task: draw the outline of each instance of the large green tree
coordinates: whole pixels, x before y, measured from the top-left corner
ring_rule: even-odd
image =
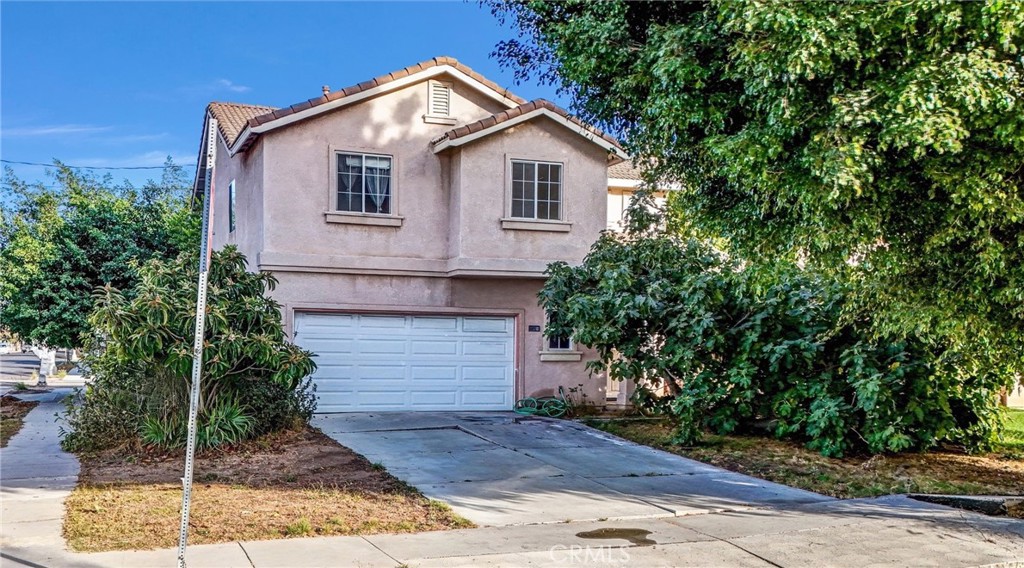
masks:
[[[618,134],[650,178],[683,185],[672,204],[676,217],[699,235],[725,238],[731,252],[755,264],[789,259],[848,284],[847,317],[868,314],[877,333],[893,333],[941,342],[964,372],[999,367],[1007,377],[1021,369],[1024,335],[1024,72],[1024,4],[1012,1],[816,2],[715,1],[703,2],[489,2],[496,15],[514,22],[520,38],[499,44],[497,54],[524,78],[535,76],[556,83],[572,97],[577,112]]]
[[[11,194],[0,213],[0,323],[25,340],[53,347],[70,348],[80,346],[80,335],[89,330],[87,318],[94,305],[93,290],[107,284],[130,290],[138,278],[138,266],[151,258],[172,258],[183,248],[198,246],[198,217],[188,208],[188,182],[182,169],[168,161],[161,181],[150,181],[140,189],[127,184],[115,185],[111,178],[83,174],[57,163],[53,186],[24,183],[6,171],[3,189]]]

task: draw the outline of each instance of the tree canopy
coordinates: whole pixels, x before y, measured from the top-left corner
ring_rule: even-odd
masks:
[[[575,111],[619,135],[649,179],[683,186],[671,201],[675,220],[697,236],[723,238],[730,253],[756,266],[789,260],[847,285],[846,317],[869,314],[875,333],[925,338],[944,345],[963,368],[999,367],[1006,375],[1023,368],[1020,346],[1024,338],[1024,64],[1024,3],[999,0],[972,2],[767,2],[752,0],[693,2],[492,1],[488,3],[495,15],[512,20],[521,35],[498,45],[496,53],[524,79],[538,77],[556,84],[573,98]]]
[[[89,330],[87,318],[94,306],[93,293],[96,288],[107,284],[130,290],[138,278],[138,267],[148,259],[175,257],[180,250],[198,246],[198,216],[190,211],[187,200],[189,185],[182,169],[168,160],[161,181],[150,181],[139,189],[128,184],[116,185],[110,177],[99,177],[83,174],[57,163],[53,186],[24,183],[5,171],[4,185],[10,196],[0,214],[0,322],[24,340],[53,347],[79,347],[81,334]]]

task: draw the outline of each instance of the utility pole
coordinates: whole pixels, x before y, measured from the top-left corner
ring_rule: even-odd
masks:
[[[216,157],[217,131],[217,120],[210,115],[207,126],[205,182],[203,206],[202,229],[199,262],[199,274],[197,288],[196,315],[188,428],[184,475],[182,479],[183,491],[178,552],[178,568],[186,568],[185,558],[192,491],[198,410],[200,398],[200,385],[202,372],[208,275],[212,244],[214,201],[214,165]]]

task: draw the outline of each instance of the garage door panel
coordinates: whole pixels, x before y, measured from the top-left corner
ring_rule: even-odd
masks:
[[[450,339],[446,340],[433,341],[421,340],[415,340],[411,342],[411,353],[415,355],[421,355],[452,356],[458,354],[459,341],[455,339]]]
[[[454,408],[458,403],[458,393],[451,390],[445,390],[441,391],[435,390],[414,390],[410,392],[410,406],[417,407],[426,410],[432,410],[438,408]]]
[[[392,390],[388,389],[386,390],[359,390],[355,391],[355,405],[357,409],[364,408],[384,409],[392,407],[395,405],[407,402],[407,397],[403,392],[396,401],[396,393]]]
[[[317,333],[331,333],[340,328],[355,328],[357,320],[355,315],[335,314],[302,314],[303,318],[303,328],[306,333],[314,334]]]
[[[304,336],[304,347],[309,350],[319,354],[339,353],[350,354],[355,351],[355,341],[353,340],[332,338],[328,336],[311,336]]]
[[[307,314],[299,313],[295,317],[295,340],[298,345],[315,353],[318,369],[313,376],[319,399],[317,412],[407,410],[504,410],[512,408],[514,375],[514,318],[403,315]]]
[[[503,334],[510,333],[512,324],[510,318],[464,318],[462,328],[464,332],[475,333],[490,333]]]
[[[372,384],[378,381],[405,381],[407,369],[403,366],[399,365],[383,365],[361,364],[355,367],[355,376]]]
[[[460,392],[462,405],[485,407],[504,408],[511,404],[511,391],[505,392],[464,390]]]
[[[382,328],[389,329],[405,329],[407,326],[407,316],[358,316],[358,326],[362,329],[378,329]]]
[[[354,378],[356,373],[354,365],[342,364],[334,364],[325,362],[321,357],[315,357],[314,360],[317,364],[317,369],[313,376],[314,378],[325,377],[334,377],[346,379]]]
[[[388,339],[380,339],[372,338],[370,339],[359,339],[356,343],[356,349],[359,354],[371,354],[404,355],[407,350],[407,341]]]
[[[462,376],[463,380],[468,382],[477,381],[482,381],[494,383],[505,383],[509,377],[509,369],[504,366],[499,366],[466,366],[462,367]]]
[[[446,317],[435,317],[417,316],[412,318],[411,328],[414,330],[428,330],[431,332],[446,331],[457,332],[459,323],[458,318]]]
[[[411,365],[409,369],[410,373],[410,377],[413,381],[454,382],[458,381],[458,366],[435,366]]]
[[[504,358],[510,355],[512,350],[511,341],[467,341],[462,343],[463,351],[463,355],[474,356],[495,356]]]

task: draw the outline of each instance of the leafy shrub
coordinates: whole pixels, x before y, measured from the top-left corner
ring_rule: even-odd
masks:
[[[142,378],[145,373],[144,364],[118,361],[106,354],[86,354],[82,360],[82,365],[93,379],[84,389],[81,402],[71,398],[65,399],[66,408],[63,417],[66,426],[61,426],[62,445],[66,450],[75,452],[92,451],[119,445],[133,439],[138,431],[138,426],[146,415],[146,396]]]
[[[315,387],[311,378],[306,378],[293,389],[289,389],[277,382],[246,379],[242,379],[236,382],[234,389],[239,399],[245,402],[254,423],[254,434],[259,435],[278,430],[291,428],[298,423],[306,423],[311,418],[316,406]]]
[[[140,283],[127,293],[108,287],[97,290],[97,308],[89,319],[95,331],[87,340],[90,355],[84,361],[94,379],[80,406],[70,406],[65,417],[68,425],[63,438],[65,448],[78,451],[106,448],[135,439],[165,448],[184,445],[191,379],[193,326],[195,321],[195,287],[198,276],[196,253],[184,253],[172,261],[153,260],[139,269]],[[308,421],[316,404],[309,376],[316,367],[309,353],[284,340],[279,304],[264,294],[277,283],[271,275],[246,272],[246,258],[231,246],[213,254],[211,262],[197,441],[200,447],[215,447]]]
[[[601,357],[589,365],[595,373],[610,369],[612,377],[638,383],[638,403],[670,414],[677,422],[678,442],[693,443],[706,428],[721,434],[767,426],[775,436],[797,437],[825,455],[837,456],[851,451],[888,452],[928,448],[945,441],[983,449],[992,439],[1000,421],[995,396],[1008,379],[996,367],[964,365],[967,360],[947,345],[919,338],[871,335],[869,315],[846,313],[843,287],[793,266],[778,263],[760,271],[704,242],[659,230],[637,235],[603,234],[580,267],[557,263],[548,268],[549,279],[540,293],[541,304],[556,316],[545,331],[552,335],[572,335],[577,342],[595,348]]]
[[[226,444],[236,444],[247,438],[253,433],[255,421],[252,417],[245,414],[243,408],[234,401],[220,401],[216,406],[197,416],[196,446],[200,449],[211,448]],[[165,418],[149,415],[144,418],[140,431],[140,438],[144,444],[165,448],[183,447],[187,440],[187,421],[185,415],[175,415]]]

